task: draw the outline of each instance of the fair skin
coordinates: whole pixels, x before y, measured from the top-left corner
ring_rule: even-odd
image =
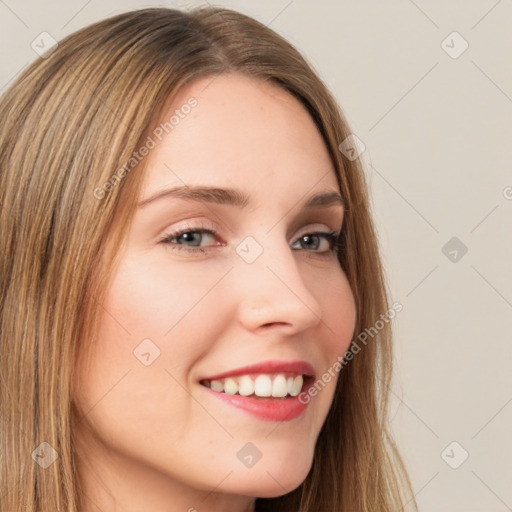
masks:
[[[276,497],[299,487],[311,468],[316,440],[332,403],[337,375],[316,395],[298,418],[280,422],[258,419],[211,396],[211,392],[198,383],[201,378],[267,360],[302,360],[312,363],[317,380],[348,348],[354,331],[356,314],[353,294],[335,253],[329,250],[329,240],[321,236],[305,241],[303,236],[317,232],[341,231],[344,207],[336,203],[303,211],[302,205],[312,196],[322,192],[339,192],[329,155],[315,124],[299,102],[280,88],[239,75],[224,75],[198,80],[179,91],[166,118],[193,96],[199,103],[150,153],[140,202],[170,187],[199,185],[239,189],[249,196],[250,203],[244,207],[172,197],[159,198],[137,209],[103,306],[99,337],[91,367],[80,371],[80,383],[74,399],[85,416],[74,432],[80,443],[77,462],[85,497],[86,511],[121,512],[238,512],[254,510],[254,497]],[[159,348],[161,355],[146,367],[132,352],[146,338]],[[235,249],[249,235],[264,249],[256,260],[248,264]],[[263,455],[253,467],[244,466],[236,453],[250,441]],[[196,232],[166,244],[161,240],[183,228]],[[217,231],[215,235],[197,233],[201,228]]]

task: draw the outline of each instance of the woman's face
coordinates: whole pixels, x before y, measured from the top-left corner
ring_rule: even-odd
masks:
[[[311,467],[316,440],[330,408],[338,375],[322,381],[322,377],[347,350],[355,328],[355,305],[349,284],[329,240],[328,233],[341,231],[344,209],[337,199],[305,206],[314,195],[339,192],[330,157],[315,124],[298,101],[278,87],[239,75],[222,75],[194,82],[180,92],[163,122],[175,114],[179,119],[164,137],[151,136],[156,145],[149,150],[147,172],[136,213],[104,304],[100,306],[102,318],[96,352],[90,367],[82,369],[75,399],[84,417],[77,426],[77,437],[82,443],[79,467],[89,499],[108,508],[116,500],[120,510],[162,510],[172,502],[177,510],[222,510],[228,501],[246,504],[248,496],[270,497],[285,494],[301,484]],[[255,390],[258,394],[298,392],[288,387],[299,374],[313,374],[320,390],[304,408],[297,397],[245,398]],[[224,382],[226,392],[215,391],[200,382],[222,374],[234,375],[240,368],[272,362],[278,365],[240,371],[242,375]],[[204,187],[217,189],[205,194]]]

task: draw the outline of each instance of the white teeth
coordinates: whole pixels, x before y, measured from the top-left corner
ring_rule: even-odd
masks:
[[[272,381],[268,375],[260,375],[256,378],[254,388],[255,386],[255,395],[262,397],[268,397],[272,395]]]
[[[277,375],[274,380],[272,386],[272,396],[275,397],[285,397],[288,391],[287,388],[287,383],[286,379],[284,375]]]
[[[295,396],[298,395],[302,387],[303,383],[302,375],[294,378],[294,380],[291,387],[291,391],[289,388],[289,392],[291,396]]]
[[[235,379],[231,378],[226,378],[224,382],[224,392],[228,394],[236,394],[238,390],[238,385]]]
[[[293,397],[299,394],[303,385],[303,376],[299,375],[294,377],[283,374],[269,375],[262,374],[255,376],[246,375],[237,377],[230,377],[219,380],[205,381],[207,386],[214,391],[233,395],[238,393],[243,396],[255,395],[261,397],[271,397],[282,398],[290,395]]]
[[[240,378],[239,382],[238,391],[240,395],[244,396],[248,396],[253,394],[255,389],[254,383],[250,376],[245,375]]]

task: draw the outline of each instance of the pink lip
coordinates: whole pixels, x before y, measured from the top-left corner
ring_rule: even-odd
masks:
[[[314,379],[311,377],[307,377],[300,393],[296,397],[278,398],[257,398],[244,396],[236,394],[232,395],[214,391],[207,387],[200,386],[206,391],[226,403],[244,411],[257,418],[268,421],[278,421],[280,422],[289,421],[300,416],[309,404],[310,400],[304,403],[298,399],[304,392],[308,392],[309,388],[314,385]]]
[[[314,377],[315,371],[312,365],[305,361],[282,361],[274,360],[272,361],[267,361],[252,365],[224,372],[220,374],[202,378],[201,380],[219,380],[227,377],[231,377],[249,374],[256,374],[260,373],[264,374],[287,373],[291,373],[305,375],[309,377]]]

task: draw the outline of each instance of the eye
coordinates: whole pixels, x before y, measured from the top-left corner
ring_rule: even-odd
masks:
[[[291,247],[295,249],[311,249],[311,252],[319,253],[322,255],[330,255],[330,253],[338,251],[340,244],[339,235],[341,234],[332,231],[324,232],[321,231],[302,235]],[[294,247],[298,242],[301,247]],[[322,241],[323,243],[323,251],[322,248]]]
[[[210,237],[214,239],[217,234],[216,230],[199,227],[187,227],[180,230],[167,234],[161,243],[166,244],[173,250],[183,250],[194,253],[200,252],[204,253],[205,251],[202,247],[202,242]],[[214,243],[208,245],[226,245],[224,244]]]
[[[206,253],[204,247],[221,246],[226,246],[225,242],[214,242],[218,235],[215,229],[198,226],[188,226],[184,228],[167,234],[160,242],[166,245],[172,250],[185,251],[192,253]],[[330,256],[338,251],[341,244],[340,237],[340,233],[332,231],[316,231],[318,232],[307,233],[298,238],[291,247],[296,250],[302,250],[323,256]],[[209,238],[214,243],[208,243]]]

